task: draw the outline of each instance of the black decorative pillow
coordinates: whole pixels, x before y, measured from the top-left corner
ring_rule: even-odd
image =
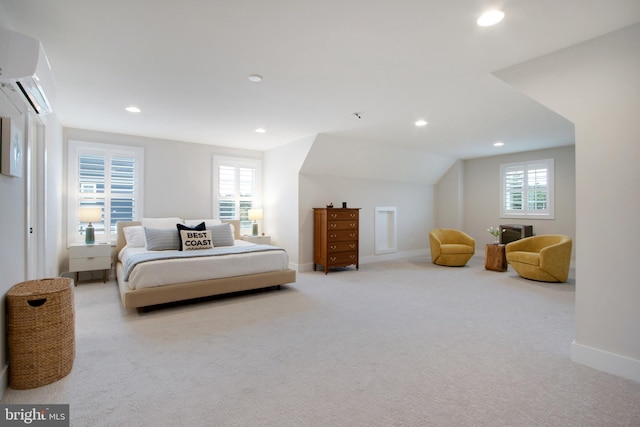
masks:
[[[179,244],[179,249],[180,251],[184,250],[183,247],[182,233],[180,233],[184,230],[189,231],[202,231],[206,230],[206,227],[205,222],[203,222],[193,227],[182,225],[184,224],[176,224],[177,230],[178,228]]]
[[[211,230],[180,230],[180,236],[181,242],[183,246],[182,250],[185,251],[207,249],[209,249],[213,247],[211,235]]]

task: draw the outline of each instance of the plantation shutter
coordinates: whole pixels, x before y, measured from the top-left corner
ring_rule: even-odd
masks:
[[[233,164],[233,162],[218,165],[218,210],[219,218],[224,220],[241,219],[241,226],[247,226],[250,222],[248,219],[248,210],[253,207],[256,196],[257,187],[256,176],[256,168],[252,167]]]
[[[515,211],[523,209],[523,197],[525,185],[525,178],[524,169],[520,165],[515,167],[510,167],[505,169],[505,181],[504,185],[505,191],[504,190],[505,197],[504,204],[507,210]]]
[[[503,217],[511,215],[520,215],[544,217],[553,217],[552,206],[553,190],[552,186],[553,168],[553,158],[520,164],[511,164],[501,165],[502,187],[502,202],[501,211]]]
[[[89,224],[80,222],[77,215],[79,207],[100,207],[103,215],[99,222],[92,222],[96,236],[100,236],[99,240],[114,240],[116,232],[116,222],[121,221],[132,221],[137,219],[138,215],[141,183],[143,162],[143,152],[140,148],[71,141],[69,146],[71,163],[69,171],[69,242],[78,241],[83,238],[83,231]]]

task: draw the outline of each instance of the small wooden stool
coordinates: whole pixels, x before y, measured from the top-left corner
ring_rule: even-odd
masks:
[[[505,244],[487,244],[485,254],[485,269],[490,270],[496,271],[503,272],[507,271],[507,262],[505,250]]]
[[[56,381],[67,375],[71,370],[75,356],[75,331],[73,293],[73,280],[68,278],[54,278],[22,282],[12,287],[7,294],[8,332],[9,368],[9,386],[15,389],[27,389],[42,386]]]

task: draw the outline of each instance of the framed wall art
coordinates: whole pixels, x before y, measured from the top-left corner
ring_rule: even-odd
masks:
[[[1,145],[2,144],[0,161],[1,165],[1,173],[5,175],[16,177],[22,177],[23,167],[23,133],[18,127],[13,124],[11,119],[2,117],[0,125]]]

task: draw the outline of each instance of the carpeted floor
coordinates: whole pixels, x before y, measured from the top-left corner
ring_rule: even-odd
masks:
[[[359,271],[348,269],[325,275],[321,272],[298,273],[298,282],[279,290],[171,307],[142,314],[122,309],[115,283],[87,283],[75,288],[77,357],[71,374],[58,382],[32,390],[7,390],[1,403],[70,403],[71,426],[557,426],[640,426],[640,384],[570,362],[570,345],[574,337],[574,273],[567,284],[548,284],[521,279],[512,271],[501,273],[484,270],[482,257],[474,257],[466,268],[438,267],[423,257],[362,265]]]

